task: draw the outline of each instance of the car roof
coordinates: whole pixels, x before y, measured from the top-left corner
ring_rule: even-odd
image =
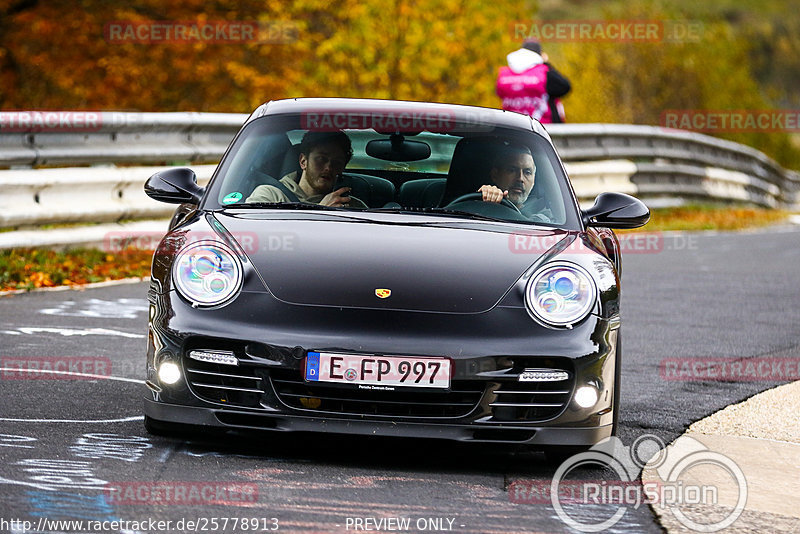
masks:
[[[312,111],[319,113],[334,112],[374,114],[399,113],[425,113],[446,115],[460,122],[478,122],[496,126],[535,132],[550,140],[549,136],[540,123],[528,116],[518,113],[491,108],[441,103],[370,99],[340,98],[294,98],[271,101],[261,105],[251,114],[246,123],[261,117],[270,115],[300,113]]]

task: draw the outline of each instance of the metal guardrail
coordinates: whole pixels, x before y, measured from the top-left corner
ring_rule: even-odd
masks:
[[[0,123],[0,167],[10,168],[0,171],[0,228],[52,223],[99,222],[167,216],[174,208],[148,199],[142,192],[142,183],[158,168],[124,165],[151,165],[190,164],[204,180],[212,174],[214,166],[201,164],[218,160],[246,118],[246,114],[188,113],[49,112],[55,117],[35,116],[32,111],[28,128]],[[640,196],[651,205],[698,200],[739,200],[769,207],[800,209],[800,174],[784,169],[756,149],[700,134],[647,126],[607,124],[563,124],[546,126],[565,163],[575,190],[582,201],[589,201],[602,191],[620,191]],[[68,121],[78,113],[84,113],[80,127]],[[67,113],[67,129],[60,126],[58,113]],[[69,168],[42,168],[58,166],[85,166]]]
[[[16,112],[0,124],[0,166],[9,170],[0,170],[0,229],[58,223],[111,222],[120,220],[169,217],[176,207],[154,201],[144,195],[143,184],[146,179],[165,165],[191,165],[201,183],[209,179],[216,165],[203,164],[218,161],[247,117],[243,114],[201,113],[61,112]]]
[[[14,170],[0,171],[0,228],[66,223],[95,223],[125,220],[169,217],[176,206],[154,201],[145,195],[143,185],[147,178],[164,167],[136,167],[87,167],[53,168],[34,170]],[[192,165],[201,185],[210,179],[216,165]]]
[[[565,162],[623,159],[633,162],[637,170],[630,176],[638,195],[644,198],[667,197],[686,199],[747,201],[767,207],[800,208],[800,173],[785,169],[759,151],[747,146],[697,133],[640,125],[596,124],[559,124],[546,127]]]
[[[168,113],[106,112],[15,112],[15,121],[0,126],[0,166],[28,167],[105,164],[155,164],[175,162],[201,163],[218,161],[248,115],[242,114],[184,112]]]

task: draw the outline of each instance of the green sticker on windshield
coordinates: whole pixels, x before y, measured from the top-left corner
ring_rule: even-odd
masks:
[[[223,204],[231,204],[239,202],[243,197],[242,193],[238,192],[232,192],[224,197],[222,201]]]

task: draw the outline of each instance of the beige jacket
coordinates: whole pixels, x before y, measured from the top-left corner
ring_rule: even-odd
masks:
[[[283,191],[272,185],[260,185],[255,188],[249,197],[247,197],[246,202],[290,202],[290,200]],[[317,204],[327,195],[322,195],[324,194],[308,196],[295,180],[296,171],[283,177],[280,181],[288,190],[295,194],[301,202]],[[351,196],[350,207],[366,209],[368,207],[364,202],[355,197]]]

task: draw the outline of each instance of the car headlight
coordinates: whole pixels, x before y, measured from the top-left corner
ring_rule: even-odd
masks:
[[[593,307],[595,303],[597,293],[596,284],[587,271],[578,265],[566,262],[555,262],[545,264],[535,271],[527,285],[525,293],[525,304],[530,314],[536,319],[544,324],[559,327],[569,327],[586,317]]]
[[[204,241],[191,244],[180,251],[173,266],[173,279],[179,292],[196,307],[201,306],[214,306],[222,304],[234,297],[241,288],[243,279],[241,263],[234,253],[225,245],[219,242],[211,241]]]

